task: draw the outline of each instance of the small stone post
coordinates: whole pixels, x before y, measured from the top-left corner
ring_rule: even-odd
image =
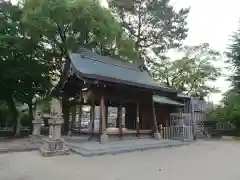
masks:
[[[49,138],[45,140],[44,141],[43,147],[40,148],[40,151],[43,156],[50,156],[65,155],[69,154],[69,149],[65,141],[61,139],[61,125],[63,124],[63,120],[61,116],[60,115],[58,116],[54,116],[49,119]]]
[[[185,125],[183,124],[181,124],[180,127],[180,137],[183,142],[184,142],[186,137],[185,136],[185,132],[184,134],[185,129]]]
[[[32,135],[29,135],[29,142],[32,143],[38,143],[42,142],[43,135],[42,137],[41,132],[41,128],[42,120],[40,115],[37,115],[35,119],[32,123],[33,123],[33,128]]]

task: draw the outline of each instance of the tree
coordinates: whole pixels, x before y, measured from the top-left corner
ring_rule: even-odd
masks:
[[[224,106],[220,106],[214,109],[210,112],[209,112],[208,116],[209,120],[212,120],[226,122],[230,122],[236,126],[238,128],[240,128],[240,95],[238,94],[236,94],[234,95],[226,101],[225,102]]]
[[[137,53],[134,49],[133,42],[122,33],[122,29],[119,23],[114,18],[109,11],[101,6],[97,0],[77,0],[73,1],[65,0],[27,0],[24,4],[24,21],[30,25],[30,30],[34,35],[39,37],[45,45],[47,45],[54,58],[49,63],[53,68],[53,72],[58,72],[55,76],[60,75],[59,81],[53,92],[62,100],[62,108],[64,116],[64,131],[68,132],[69,110],[69,97],[64,92],[60,95],[61,90],[67,77],[68,70],[70,65],[69,51],[73,51],[81,47],[85,47],[104,55],[116,56],[123,60],[136,61]]]
[[[22,13],[22,8],[18,5],[13,5],[9,2],[0,2],[0,16],[1,20],[0,33],[0,72],[1,70],[0,79],[1,84],[0,89],[0,99],[4,100],[7,104],[13,115],[13,119],[15,123],[15,129],[16,135],[19,135],[19,122],[15,121],[20,121],[19,117],[18,119],[19,113],[16,106],[17,101],[21,103],[27,103],[29,106],[29,114],[31,119],[33,119],[32,112],[32,100],[35,95],[45,92],[51,84],[48,72],[49,72],[48,67],[42,62],[46,57],[42,48],[39,43],[35,38],[30,36],[26,31],[26,24],[21,21]]]
[[[132,6],[126,7],[126,3],[124,5],[122,0],[109,0],[109,5],[114,15],[124,28],[126,33],[129,37],[135,41],[135,49],[140,52],[142,63],[144,63],[144,60],[150,60],[148,52],[153,48],[158,48],[161,53],[169,49],[179,47],[182,41],[186,38],[188,29],[186,27],[186,19],[189,12],[189,8],[184,8],[177,11],[169,4],[169,0],[135,0],[129,2],[133,2]]]
[[[232,74],[228,79],[232,82],[231,87],[224,95],[222,102],[225,105],[217,108],[210,112],[209,117],[214,120],[229,121],[233,123],[237,128],[240,128],[240,29],[232,35],[232,43],[229,45],[228,50],[226,53],[228,60],[227,58],[227,63],[230,63],[231,66],[229,70],[233,73]]]
[[[232,89],[229,91],[236,92],[240,92],[240,27],[239,30],[233,34],[232,38],[232,42],[229,46],[228,48],[228,52],[226,52],[228,58],[227,63],[230,63],[232,65],[231,70],[233,72],[232,76],[230,76],[229,80],[231,81],[232,85]]]
[[[167,86],[171,86],[181,91],[184,91],[188,93],[196,93],[204,96],[211,92],[217,91],[217,89],[207,82],[211,81],[215,81],[221,74],[219,68],[215,67],[213,63],[217,61],[220,57],[219,52],[215,51],[210,48],[208,44],[203,44],[196,46],[187,46],[180,49],[180,52],[183,54],[181,58],[173,61],[165,56],[162,56],[162,52],[157,49],[154,51],[157,56],[156,60],[153,61],[154,65],[152,66],[153,76],[156,81],[162,83],[166,84]]]

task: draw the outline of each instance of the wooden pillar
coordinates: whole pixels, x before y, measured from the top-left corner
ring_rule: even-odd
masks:
[[[156,116],[155,107],[153,99],[152,98],[152,103],[153,115],[153,119],[154,129],[154,133],[159,133],[158,130]]]
[[[81,133],[81,129],[82,119],[82,103],[81,101],[78,108],[79,120],[79,135]]]
[[[100,132],[100,135],[103,135],[105,133],[106,125],[105,111],[105,107],[104,96],[101,96],[100,101],[100,130],[99,128]]]
[[[119,131],[119,135],[121,139],[123,133],[122,126],[122,105],[121,103],[118,107],[118,110],[117,111],[118,113],[117,116],[118,114],[117,119]]]
[[[105,121],[106,125],[106,129],[107,128],[108,120],[108,104],[105,104],[105,119],[106,123]]]
[[[95,114],[95,102],[93,101],[91,102],[90,115],[91,129],[91,135],[93,138],[94,132],[94,128]]]
[[[76,122],[76,112],[77,108],[76,105],[73,105],[72,109],[72,113],[71,124],[70,131],[72,131],[74,127],[74,123]]]
[[[139,125],[140,127],[140,122],[139,109],[139,103],[137,103],[136,114],[136,123],[137,137],[141,136],[140,135],[140,128]]]

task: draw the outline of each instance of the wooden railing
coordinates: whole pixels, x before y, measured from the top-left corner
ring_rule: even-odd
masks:
[[[235,127],[232,123],[228,122],[218,122],[216,125],[216,130],[233,130]]]
[[[193,131],[192,126],[172,126],[170,127],[161,127],[160,131],[163,139],[187,139],[192,138],[193,134]]]

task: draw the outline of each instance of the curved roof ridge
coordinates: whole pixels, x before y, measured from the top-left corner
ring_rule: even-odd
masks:
[[[126,63],[119,60],[119,61],[110,57],[106,56],[102,56],[96,53],[89,50],[82,49],[82,52],[70,53],[70,57],[73,68],[73,72],[80,76],[92,79],[95,79],[99,77],[103,78],[103,80],[111,82],[125,84],[140,87],[144,87],[146,88],[164,91],[176,92],[176,90],[157,83],[153,81],[152,77],[150,76],[146,70],[138,68],[137,66],[130,63]]]
[[[107,64],[112,64],[110,65],[117,66],[123,68],[134,70],[139,71],[141,71],[141,69],[136,66],[137,67],[133,67],[127,66],[128,64],[126,63],[126,66],[123,65],[117,62],[117,61],[121,61],[120,60],[116,60],[117,64],[113,62],[111,63],[105,62],[107,61],[96,59],[98,58],[93,58],[86,56],[84,56],[84,58],[95,61]],[[108,56],[101,56],[104,57],[108,58]],[[125,63],[124,61],[123,63]],[[132,63],[128,63],[130,64]]]
[[[138,65],[128,62],[120,60],[110,56],[104,56],[90,50],[85,48],[81,48],[75,53],[83,55],[86,58],[87,57],[92,60],[96,60],[96,61],[105,63],[110,64],[117,66],[124,67],[137,70],[141,71],[141,70]]]

